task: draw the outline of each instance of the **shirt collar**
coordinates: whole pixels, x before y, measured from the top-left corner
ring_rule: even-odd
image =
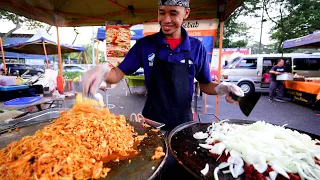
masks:
[[[177,48],[180,48],[180,50],[189,51],[191,51],[191,47],[189,37],[187,32],[182,26],[181,29],[182,37],[184,37],[184,39]],[[157,33],[157,42],[158,44],[167,45],[163,32],[162,33],[161,28],[159,33]]]

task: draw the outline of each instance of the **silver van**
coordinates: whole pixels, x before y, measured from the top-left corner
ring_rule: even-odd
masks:
[[[238,57],[233,60],[231,64],[226,65],[222,70],[221,75],[221,81],[230,82],[238,85],[246,93],[257,91],[262,92],[267,92],[269,87],[269,79],[270,75],[268,74],[271,68],[276,64],[278,59],[284,59],[286,72],[296,73],[303,76],[308,77],[320,77],[320,54],[318,53],[311,54],[297,53],[292,53],[290,54],[265,54],[245,55]]]

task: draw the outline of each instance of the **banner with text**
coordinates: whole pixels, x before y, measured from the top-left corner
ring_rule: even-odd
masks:
[[[200,40],[202,42],[206,49],[208,54],[207,58],[211,63],[212,56],[213,44],[216,38],[216,34],[218,26],[218,22],[220,22],[216,19],[213,19],[209,20],[196,20],[184,21],[182,25],[187,31],[189,35]],[[159,32],[160,28],[158,22],[152,22],[150,23],[144,23],[143,25],[144,31],[144,35],[150,35]]]

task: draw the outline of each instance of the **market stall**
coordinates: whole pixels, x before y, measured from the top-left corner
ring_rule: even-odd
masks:
[[[42,54],[46,56],[46,61],[47,69],[49,65],[48,56],[48,55],[52,55],[57,54],[57,44],[44,29],[41,29],[35,33],[31,38],[24,42],[18,43],[8,44],[3,46],[4,51],[11,52],[19,53],[32,54]],[[61,44],[61,52],[62,54],[75,52],[82,52],[85,50],[83,46],[77,46],[65,44]]]
[[[66,26],[103,25],[107,21],[122,21],[123,24],[135,24],[145,22],[153,22],[157,20],[157,3],[151,3],[144,1],[120,1],[114,0],[102,1],[98,0],[86,1],[64,0],[46,1],[30,1],[18,0],[14,1],[6,0],[0,1],[0,8],[29,18],[48,23],[57,27],[58,45],[58,52],[60,71],[60,76],[62,79],[62,71],[61,50],[59,36],[59,27]],[[95,177],[100,178],[100,174],[116,179],[117,178],[129,179],[133,177],[140,179],[153,179],[160,170],[167,159],[163,155],[163,153],[168,154],[168,148],[162,134],[157,130],[147,129],[147,136],[149,139],[145,141],[141,141],[140,151],[143,156],[137,159],[133,158],[128,161],[121,161],[121,159],[115,159],[116,163],[112,163],[111,169],[104,167],[102,162],[95,159],[89,159],[90,162],[85,161],[83,164],[90,165],[89,169],[93,169],[96,174],[90,176],[86,176],[82,179]],[[88,125],[88,124],[100,131],[99,133],[109,138],[113,138],[113,134],[106,130],[114,130],[117,135],[114,142],[131,137],[133,133],[126,131],[121,131],[127,122],[123,116],[110,116],[110,112],[103,109],[95,108],[86,105],[83,107],[73,108],[71,111],[60,113],[55,112],[54,119],[62,116],[62,119],[54,122],[61,122],[63,127],[78,128],[83,129],[78,132],[86,134],[90,132],[90,136],[94,135],[91,130],[83,127]],[[203,1],[191,1],[190,5],[192,10],[188,20],[209,19],[218,19],[220,24],[220,55],[222,46],[224,22],[230,15],[244,0],[230,1],[213,1],[205,0]],[[74,156],[84,155],[88,153],[93,153],[96,155],[97,159],[106,152],[111,151],[101,151],[102,148],[106,148],[112,145],[101,142],[99,148],[94,148],[89,152],[87,150],[98,146],[89,140],[83,140],[79,141],[78,137],[69,136],[71,131],[64,130],[58,131],[53,128],[54,132],[50,131],[46,132],[51,127],[62,127],[57,123],[44,129],[43,133],[36,134],[33,142],[36,143],[45,143],[40,135],[49,133],[53,140],[57,138],[51,133],[57,133],[61,138],[68,137],[66,142],[61,141],[64,146],[69,144],[65,142],[77,143],[81,144],[86,153],[78,153]],[[22,136],[31,135],[37,129],[42,128],[44,124],[52,119],[49,112],[45,112],[38,114],[43,117],[42,121],[35,120],[34,115],[32,120],[26,120],[20,119],[19,126],[24,127]],[[62,162],[67,168],[71,166],[69,163],[74,164],[75,160],[83,161],[88,159],[80,159],[76,157],[71,158],[62,153],[63,158],[67,160]],[[186,174],[186,179],[191,176],[185,171],[179,169],[180,165],[176,164],[173,168],[169,168],[181,177]],[[142,125],[133,125],[137,134],[144,134],[148,125]],[[173,176],[167,171],[161,173],[160,179],[169,179]],[[123,123],[121,124],[111,124],[111,127],[106,128],[99,124],[110,125],[104,121],[108,118],[112,122]],[[130,141],[125,143],[120,142],[124,149],[130,145],[135,143]],[[74,176],[79,175],[83,176],[85,172],[81,170],[73,172]],[[82,119],[80,122],[85,124],[74,124],[73,120]],[[44,162],[50,160],[50,156],[45,153]],[[39,161],[38,168],[42,169],[46,166]],[[161,155],[156,161],[150,161],[158,156],[151,156],[152,154]],[[60,167],[49,167],[55,171],[61,171]],[[144,152],[149,152],[148,156],[144,156]],[[3,139],[8,143],[13,140]],[[8,128],[3,131],[6,136]],[[11,159],[2,158],[4,162]],[[124,135],[129,135],[122,138],[116,138]],[[24,129],[33,129],[33,131],[28,131]],[[97,121],[92,121],[93,116]],[[150,143],[152,148],[147,148]],[[154,144],[154,142],[160,142],[160,144]],[[218,101],[217,99],[217,112],[218,110]],[[74,149],[78,152],[79,148]],[[221,62],[221,56],[218,61]],[[36,124],[34,127],[30,124]],[[57,143],[49,141],[53,144]],[[147,166],[147,169],[143,168]],[[11,128],[16,126],[8,127]],[[125,175],[122,177],[118,176]]]
[[[320,105],[319,101],[320,97],[320,84],[319,77],[300,77],[298,74],[295,79],[292,81],[287,81],[285,82],[285,86],[287,90],[287,95],[293,99],[293,100],[304,103],[311,104],[313,107],[313,109],[320,109]],[[320,48],[320,31],[315,31],[314,33],[301,37],[293,39],[287,40],[283,43],[283,48]],[[320,64],[320,59],[316,60],[315,64]]]

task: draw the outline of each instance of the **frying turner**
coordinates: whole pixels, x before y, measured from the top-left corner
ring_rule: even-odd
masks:
[[[261,93],[254,92],[246,95],[244,97],[240,97],[232,93],[230,93],[230,95],[234,100],[239,102],[239,106],[243,114],[247,116],[248,117],[259,100],[261,96]]]

